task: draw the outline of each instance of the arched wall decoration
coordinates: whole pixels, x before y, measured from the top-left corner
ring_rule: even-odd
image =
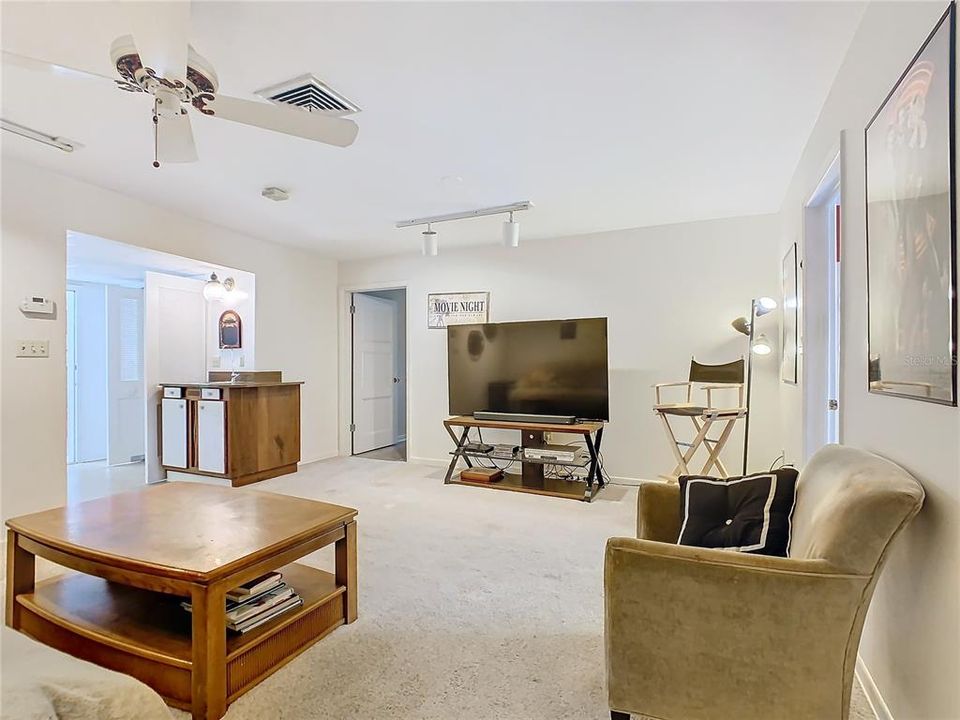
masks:
[[[221,314],[218,324],[219,336],[219,345],[221,349],[238,349],[242,347],[242,324],[240,316],[234,310],[227,310]]]

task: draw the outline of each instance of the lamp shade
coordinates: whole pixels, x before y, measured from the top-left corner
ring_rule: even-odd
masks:
[[[762,334],[756,338],[753,343],[752,348],[753,353],[760,355],[769,355],[772,351],[772,346],[764,333]]]
[[[223,298],[225,292],[223,286],[217,277],[216,273],[211,273],[210,279],[205,284],[202,292],[205,299],[211,301]]]
[[[776,309],[778,305],[774,299],[766,296],[764,296],[757,299],[755,303],[756,307],[755,311],[757,316],[762,316]]]
[[[422,232],[423,240],[423,249],[422,251],[424,256],[437,256],[439,248],[437,232],[430,229]]]

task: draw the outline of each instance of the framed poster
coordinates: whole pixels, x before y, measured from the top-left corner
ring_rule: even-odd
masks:
[[[798,282],[797,246],[794,242],[782,260],[781,283],[781,306],[783,310],[781,326],[781,381],[796,385],[798,381],[798,344],[799,338],[798,311],[799,305]]]
[[[242,324],[240,316],[234,310],[228,310],[223,312],[218,321],[219,341],[219,347],[222,349],[238,349],[242,347]]]
[[[428,294],[427,303],[427,329],[443,329],[450,325],[487,323],[489,319],[489,292],[467,292],[465,293],[438,293]]]
[[[865,129],[868,327],[868,382],[870,392],[953,405],[957,405],[956,346],[957,327],[954,168],[955,89],[954,68],[955,8],[952,3]]]

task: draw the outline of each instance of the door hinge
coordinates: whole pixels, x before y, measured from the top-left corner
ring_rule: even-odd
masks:
[[[348,426],[349,432],[355,432],[356,430],[356,425],[352,423]]]
[[[831,410],[838,410],[839,406],[839,404],[838,400],[834,399],[829,399],[828,402],[828,409]]]
[[[355,314],[356,310],[356,306],[355,305],[351,305],[349,311],[351,315]]]

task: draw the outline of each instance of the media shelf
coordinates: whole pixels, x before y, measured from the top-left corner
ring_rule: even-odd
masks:
[[[591,458],[588,456],[576,461],[569,461],[549,459],[529,458],[525,457],[520,453],[510,455],[499,453],[485,453],[476,451],[465,450],[459,453],[456,451],[451,451],[448,455],[488,459],[493,461],[508,462],[562,466],[580,468],[587,468],[591,463]]]
[[[598,421],[589,421],[572,424],[531,423],[478,420],[469,416],[457,416],[444,421],[444,427],[456,445],[444,482],[448,484],[455,484],[537,494],[574,499],[590,502],[599,490],[605,486],[600,466],[599,455],[605,423]],[[575,461],[566,461],[524,457],[522,451],[514,455],[494,452],[486,453],[467,449],[471,429],[518,430],[522,435],[521,447],[543,447],[545,432],[583,435],[588,457]],[[502,480],[495,482],[478,482],[463,480],[455,472],[461,458],[469,468],[474,466],[472,460],[481,458],[521,464],[523,474],[505,473]],[[587,470],[586,477],[565,479],[549,477],[543,472],[546,465],[582,468]]]

